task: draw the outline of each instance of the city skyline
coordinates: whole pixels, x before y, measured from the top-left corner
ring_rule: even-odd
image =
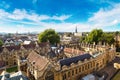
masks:
[[[46,0],[48,1],[42,0],[24,0],[26,1],[18,0],[19,1],[14,0],[8,1],[10,0],[0,0],[0,28],[1,32],[13,33],[17,32],[16,31],[21,33],[24,32],[40,32],[46,29],[51,28],[55,29],[58,32],[74,32],[77,25],[78,32],[87,32],[93,30],[91,29],[99,28],[104,30],[102,31],[119,31],[120,29],[120,1],[118,0],[115,1],[111,0],[96,0],[98,1],[92,0],[86,0],[82,1],[76,0],[59,0],[61,1],[55,0]]]

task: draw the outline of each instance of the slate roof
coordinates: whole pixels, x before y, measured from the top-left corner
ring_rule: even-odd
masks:
[[[79,61],[84,61],[86,59],[90,59],[90,57],[93,57],[91,55],[87,53],[88,54],[85,54],[77,56],[70,58],[68,58],[60,60],[60,64],[62,68],[63,65],[70,66],[71,63],[77,63]]]

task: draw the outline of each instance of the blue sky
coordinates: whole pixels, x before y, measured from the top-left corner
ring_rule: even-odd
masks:
[[[74,32],[77,25],[78,31],[78,32],[82,32],[91,31],[92,29],[99,28],[104,30],[105,31],[119,31],[120,29],[120,0],[0,0],[0,31],[3,32],[15,33],[16,32],[20,33],[25,32],[40,32],[46,29],[51,28],[52,28],[59,32]]]

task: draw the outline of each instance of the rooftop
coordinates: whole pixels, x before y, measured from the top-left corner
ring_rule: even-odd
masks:
[[[60,64],[62,68],[63,65],[70,66],[71,63],[77,63],[79,61],[84,61],[86,59],[90,59],[92,56],[91,55],[87,53],[88,54],[85,54],[73,57],[60,60]]]

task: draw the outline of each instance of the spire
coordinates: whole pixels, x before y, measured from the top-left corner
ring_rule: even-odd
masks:
[[[77,27],[76,25],[75,33],[77,33]]]

